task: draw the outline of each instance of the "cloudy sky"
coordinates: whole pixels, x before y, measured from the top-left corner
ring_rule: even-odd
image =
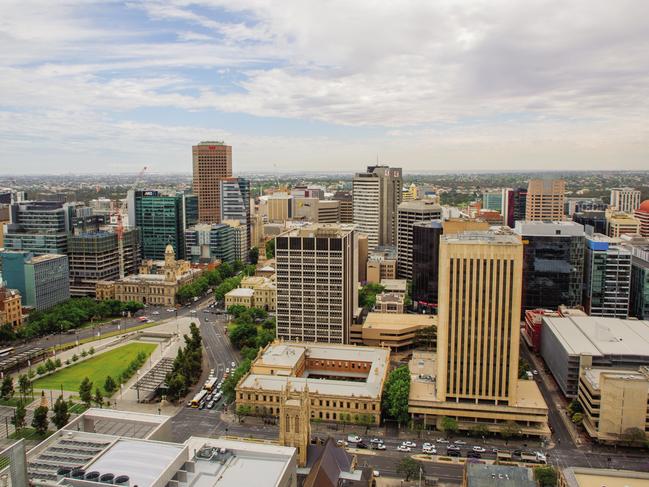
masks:
[[[147,163],[154,172],[191,171],[191,145],[201,140],[222,139],[233,146],[235,171],[356,170],[375,160],[402,166],[405,171],[557,169],[649,169],[649,7],[646,0],[475,0],[459,1],[437,0],[159,0],[105,1],[79,0],[1,0],[0,5],[0,171],[7,173],[134,172]]]

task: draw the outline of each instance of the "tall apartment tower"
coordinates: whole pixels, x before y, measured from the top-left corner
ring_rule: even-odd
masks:
[[[628,213],[633,213],[640,205],[641,199],[641,191],[628,187],[622,188],[612,188],[610,195],[610,206],[618,211]]]
[[[629,304],[631,288],[631,267],[632,253],[630,249],[622,246],[620,240],[611,238],[601,234],[595,234],[586,237],[584,273],[583,304],[587,313],[592,316],[600,316],[627,319],[629,314]]]
[[[357,232],[368,235],[368,246],[370,250],[383,245],[395,245],[397,241],[397,209],[402,200],[402,168],[391,168],[387,166],[369,166],[366,173],[357,173],[353,179],[353,221],[357,226]]]
[[[250,197],[250,181],[243,178],[225,178],[220,181],[220,195],[221,201],[220,205],[221,217],[221,221],[232,220],[237,221],[245,227],[247,249],[251,249],[251,228],[252,224],[251,220]]]
[[[397,215],[397,257],[398,273],[399,277],[407,279],[412,279],[413,257],[413,224],[417,222],[428,221],[442,218],[442,207],[430,199],[422,199],[403,202],[398,206]]]
[[[439,310],[437,348],[437,393],[439,401],[486,403],[515,406],[517,402],[517,392],[523,249],[522,241],[514,235],[501,235],[490,232],[470,232],[442,236],[440,242]]]
[[[561,221],[564,219],[565,201],[565,181],[561,179],[531,179],[528,184],[528,189],[526,199],[526,220],[531,221]]]
[[[357,292],[358,280],[358,239],[353,225],[313,224],[287,231],[276,238],[277,300],[277,338],[294,341],[338,343],[347,344],[350,339],[350,329],[358,300]]]
[[[221,200],[220,191],[220,179],[232,177],[232,147],[225,144],[221,141],[204,141],[192,147],[193,181],[193,191],[198,197],[198,217],[200,223],[221,223],[221,213],[220,208]]]

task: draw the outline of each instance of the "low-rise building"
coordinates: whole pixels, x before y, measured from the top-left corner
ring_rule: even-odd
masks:
[[[606,221],[607,235],[610,237],[619,237],[624,234],[640,234],[641,222],[631,214],[617,211],[608,210],[606,213]]]
[[[395,279],[397,274],[397,263],[396,248],[392,246],[386,246],[382,247],[378,247],[368,255],[366,267],[366,282],[377,284],[386,279]]]
[[[344,422],[357,422],[367,424],[379,424],[381,415],[381,397],[388,370],[390,351],[386,348],[360,347],[352,345],[283,342],[275,341],[260,351],[249,372],[238,383],[236,389],[236,407],[249,406],[254,414],[273,416],[279,415],[281,393],[287,386],[296,391],[307,391],[310,402],[311,419]]]
[[[276,285],[273,279],[259,276],[251,276],[245,277],[241,280],[240,287],[229,292],[225,296],[225,302],[226,308],[233,305],[240,305],[248,307],[254,307],[263,309],[267,311],[276,311]]]
[[[410,350],[420,345],[417,340],[418,331],[423,330],[432,326],[436,326],[436,316],[415,314],[398,314],[390,313],[370,312],[362,326],[362,343],[367,346],[384,347],[389,347],[393,353]]]
[[[577,397],[580,372],[583,368],[615,367],[636,369],[641,366],[649,364],[649,321],[620,319],[604,317],[574,316],[557,318],[545,316],[543,320],[543,332],[541,338],[541,355],[564,395],[570,398]]]
[[[535,352],[539,352],[540,350],[541,337],[542,331],[543,317],[546,316],[561,317],[560,313],[552,310],[536,309],[534,310],[527,310],[525,313],[525,318],[524,325],[521,331],[521,334],[524,340],[531,349]]]
[[[389,293],[393,293],[405,295],[407,292],[407,279],[396,279],[384,278],[386,279],[381,279],[380,283],[384,288],[384,292]]]
[[[172,246],[168,245],[165,251],[165,263],[147,260],[142,264],[139,274],[126,277],[116,281],[99,281],[96,286],[96,293],[97,299],[115,299],[122,302],[135,301],[153,305],[166,306],[174,306],[176,302],[176,296],[180,287],[193,281],[203,273],[203,269],[193,268],[188,261],[175,259],[175,254]]]
[[[614,443],[629,441],[633,431],[637,430],[644,433],[649,427],[649,367],[644,366],[638,370],[610,368],[586,368],[582,370],[579,378],[578,399],[583,409],[583,425],[590,436],[598,441]]]
[[[569,467],[561,470],[558,482],[558,487],[621,487],[625,486],[634,487],[649,487],[649,473],[626,470],[590,468],[584,467]]]
[[[18,290],[0,287],[0,326],[7,324],[10,324],[14,330],[23,324],[22,306],[21,296]]]
[[[225,294],[225,305],[226,309],[232,306],[244,306],[250,308],[254,306],[253,303],[254,290],[249,288],[236,288]]]
[[[384,292],[376,295],[376,302],[374,308],[374,312],[385,313],[404,313],[404,294],[389,292]]]

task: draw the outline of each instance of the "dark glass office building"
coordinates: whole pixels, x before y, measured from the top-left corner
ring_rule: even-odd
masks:
[[[436,307],[438,299],[438,287],[439,247],[440,237],[443,232],[442,222],[437,220],[426,222],[417,222],[412,225],[412,301],[422,307]]]
[[[168,244],[172,245],[177,259],[184,259],[185,254],[184,233],[183,197],[182,193],[168,194],[153,190],[146,191],[129,191],[128,199],[129,225],[140,228],[142,256],[145,259],[163,260],[165,256],[165,249]]]
[[[576,212],[573,215],[573,221],[583,225],[587,234],[593,234],[595,233],[606,234],[606,220],[605,211],[601,210],[585,210]]]
[[[505,222],[509,227],[514,228],[516,221],[525,221],[526,209],[527,188],[519,188],[517,189],[508,189],[506,195],[505,207],[503,211]]]
[[[556,310],[562,304],[570,307],[581,306],[583,281],[585,237],[583,226],[572,221],[551,223],[535,222],[517,222],[515,230],[522,238],[524,245],[522,311],[540,308]]]

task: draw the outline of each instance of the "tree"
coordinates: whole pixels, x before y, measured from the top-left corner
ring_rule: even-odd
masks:
[[[60,368],[62,365],[62,363],[60,359],[58,358],[56,358],[54,362],[55,368]]]
[[[227,308],[227,313],[233,316],[233,318],[240,318],[238,317],[249,309],[245,306],[241,305],[232,305]]]
[[[624,440],[630,445],[642,442],[646,439],[646,433],[641,429],[636,427],[632,427],[626,429],[623,434]]]
[[[104,385],[104,390],[107,394],[109,396],[113,394],[117,388],[117,384],[111,376],[107,376]]]
[[[400,423],[407,422],[409,418],[408,409],[408,401],[410,386],[410,373],[408,367],[404,365],[392,371],[389,375],[385,383],[382,401],[382,407],[388,417],[396,420]]]
[[[486,425],[481,423],[477,423],[471,427],[471,431],[475,436],[479,437],[483,437],[489,434],[489,430],[487,426]]]
[[[29,392],[31,388],[31,382],[28,376],[24,374],[23,374],[19,376],[18,384],[21,397],[24,399],[27,395]]]
[[[92,400],[92,391],[93,383],[86,376],[82,381],[79,388],[79,396],[82,402],[88,407],[90,407]]]
[[[97,406],[102,407],[104,403],[104,399],[101,391],[99,387],[96,387],[95,394],[93,398],[93,400]]]
[[[40,406],[34,410],[33,419],[31,424],[38,434],[42,436],[47,432],[49,421],[47,416],[48,412],[48,408],[44,406]]]
[[[56,425],[57,429],[63,428],[69,421],[70,415],[68,411],[68,403],[64,400],[62,395],[60,395],[55,402],[53,406],[53,413],[52,422]]]
[[[567,408],[571,416],[572,416],[576,413],[583,413],[583,408],[580,402],[575,398],[568,404]]]
[[[14,417],[12,418],[12,422],[17,430],[24,428],[26,424],[26,410],[25,406],[23,402],[19,402],[16,408],[14,413]]]
[[[45,367],[48,372],[51,372],[55,370],[56,368],[55,362],[50,359],[48,359],[45,363]]]
[[[237,323],[239,324],[234,324],[228,334],[231,342],[238,350],[246,346],[256,346],[256,341],[257,329],[255,325],[251,323]]]
[[[448,417],[444,416],[441,421],[441,427],[445,434],[449,436],[458,432],[459,428],[458,422],[453,418]]]
[[[77,354],[75,354],[77,353],[73,354],[72,359],[71,357],[73,363],[74,362],[75,362],[79,360],[79,358]]]
[[[420,329],[415,332],[415,339],[419,347],[421,347],[430,350],[434,350],[436,346],[437,329],[436,325],[432,325],[425,328]]]
[[[242,417],[251,415],[252,411],[252,407],[249,405],[241,405],[237,407],[236,412],[237,417],[239,422],[240,422]]]
[[[88,352],[90,355],[94,355],[95,351],[94,347],[91,347]]]
[[[275,254],[275,240],[274,238],[266,242],[265,247],[265,253],[266,259],[270,259],[274,258]]]
[[[419,462],[410,457],[404,457],[399,463],[396,470],[397,474],[399,474],[403,476],[406,482],[413,478],[417,477],[421,472],[423,477],[424,470],[423,465]]]
[[[582,424],[584,418],[583,413],[579,412],[572,414],[571,420],[573,423],[578,425]]]
[[[522,431],[520,426],[514,421],[508,421],[504,423],[504,424],[500,432],[501,436],[506,439],[513,437],[520,436]]]
[[[8,400],[12,398],[14,394],[14,389],[13,380],[11,376],[5,374],[0,390],[0,395],[4,400]]]
[[[42,375],[46,373],[46,369],[43,365],[39,365],[36,369],[36,373],[39,375]]]
[[[540,466],[534,468],[534,479],[538,482],[540,487],[555,487],[557,483],[557,473],[555,469],[551,466]]]
[[[235,396],[235,390],[236,386],[241,378],[250,370],[251,364],[251,360],[243,360],[239,365],[225,380],[222,388],[226,403],[233,400]]]
[[[519,379],[525,379],[527,375],[527,372],[530,371],[530,365],[525,359],[521,358],[519,360],[518,375]]]
[[[376,295],[382,293],[385,289],[385,287],[379,284],[370,283],[362,287],[358,294],[359,304],[361,306],[368,310],[372,310],[376,303]]]
[[[248,253],[248,261],[252,264],[256,265],[258,263],[259,253],[259,248],[255,246],[250,249]]]

